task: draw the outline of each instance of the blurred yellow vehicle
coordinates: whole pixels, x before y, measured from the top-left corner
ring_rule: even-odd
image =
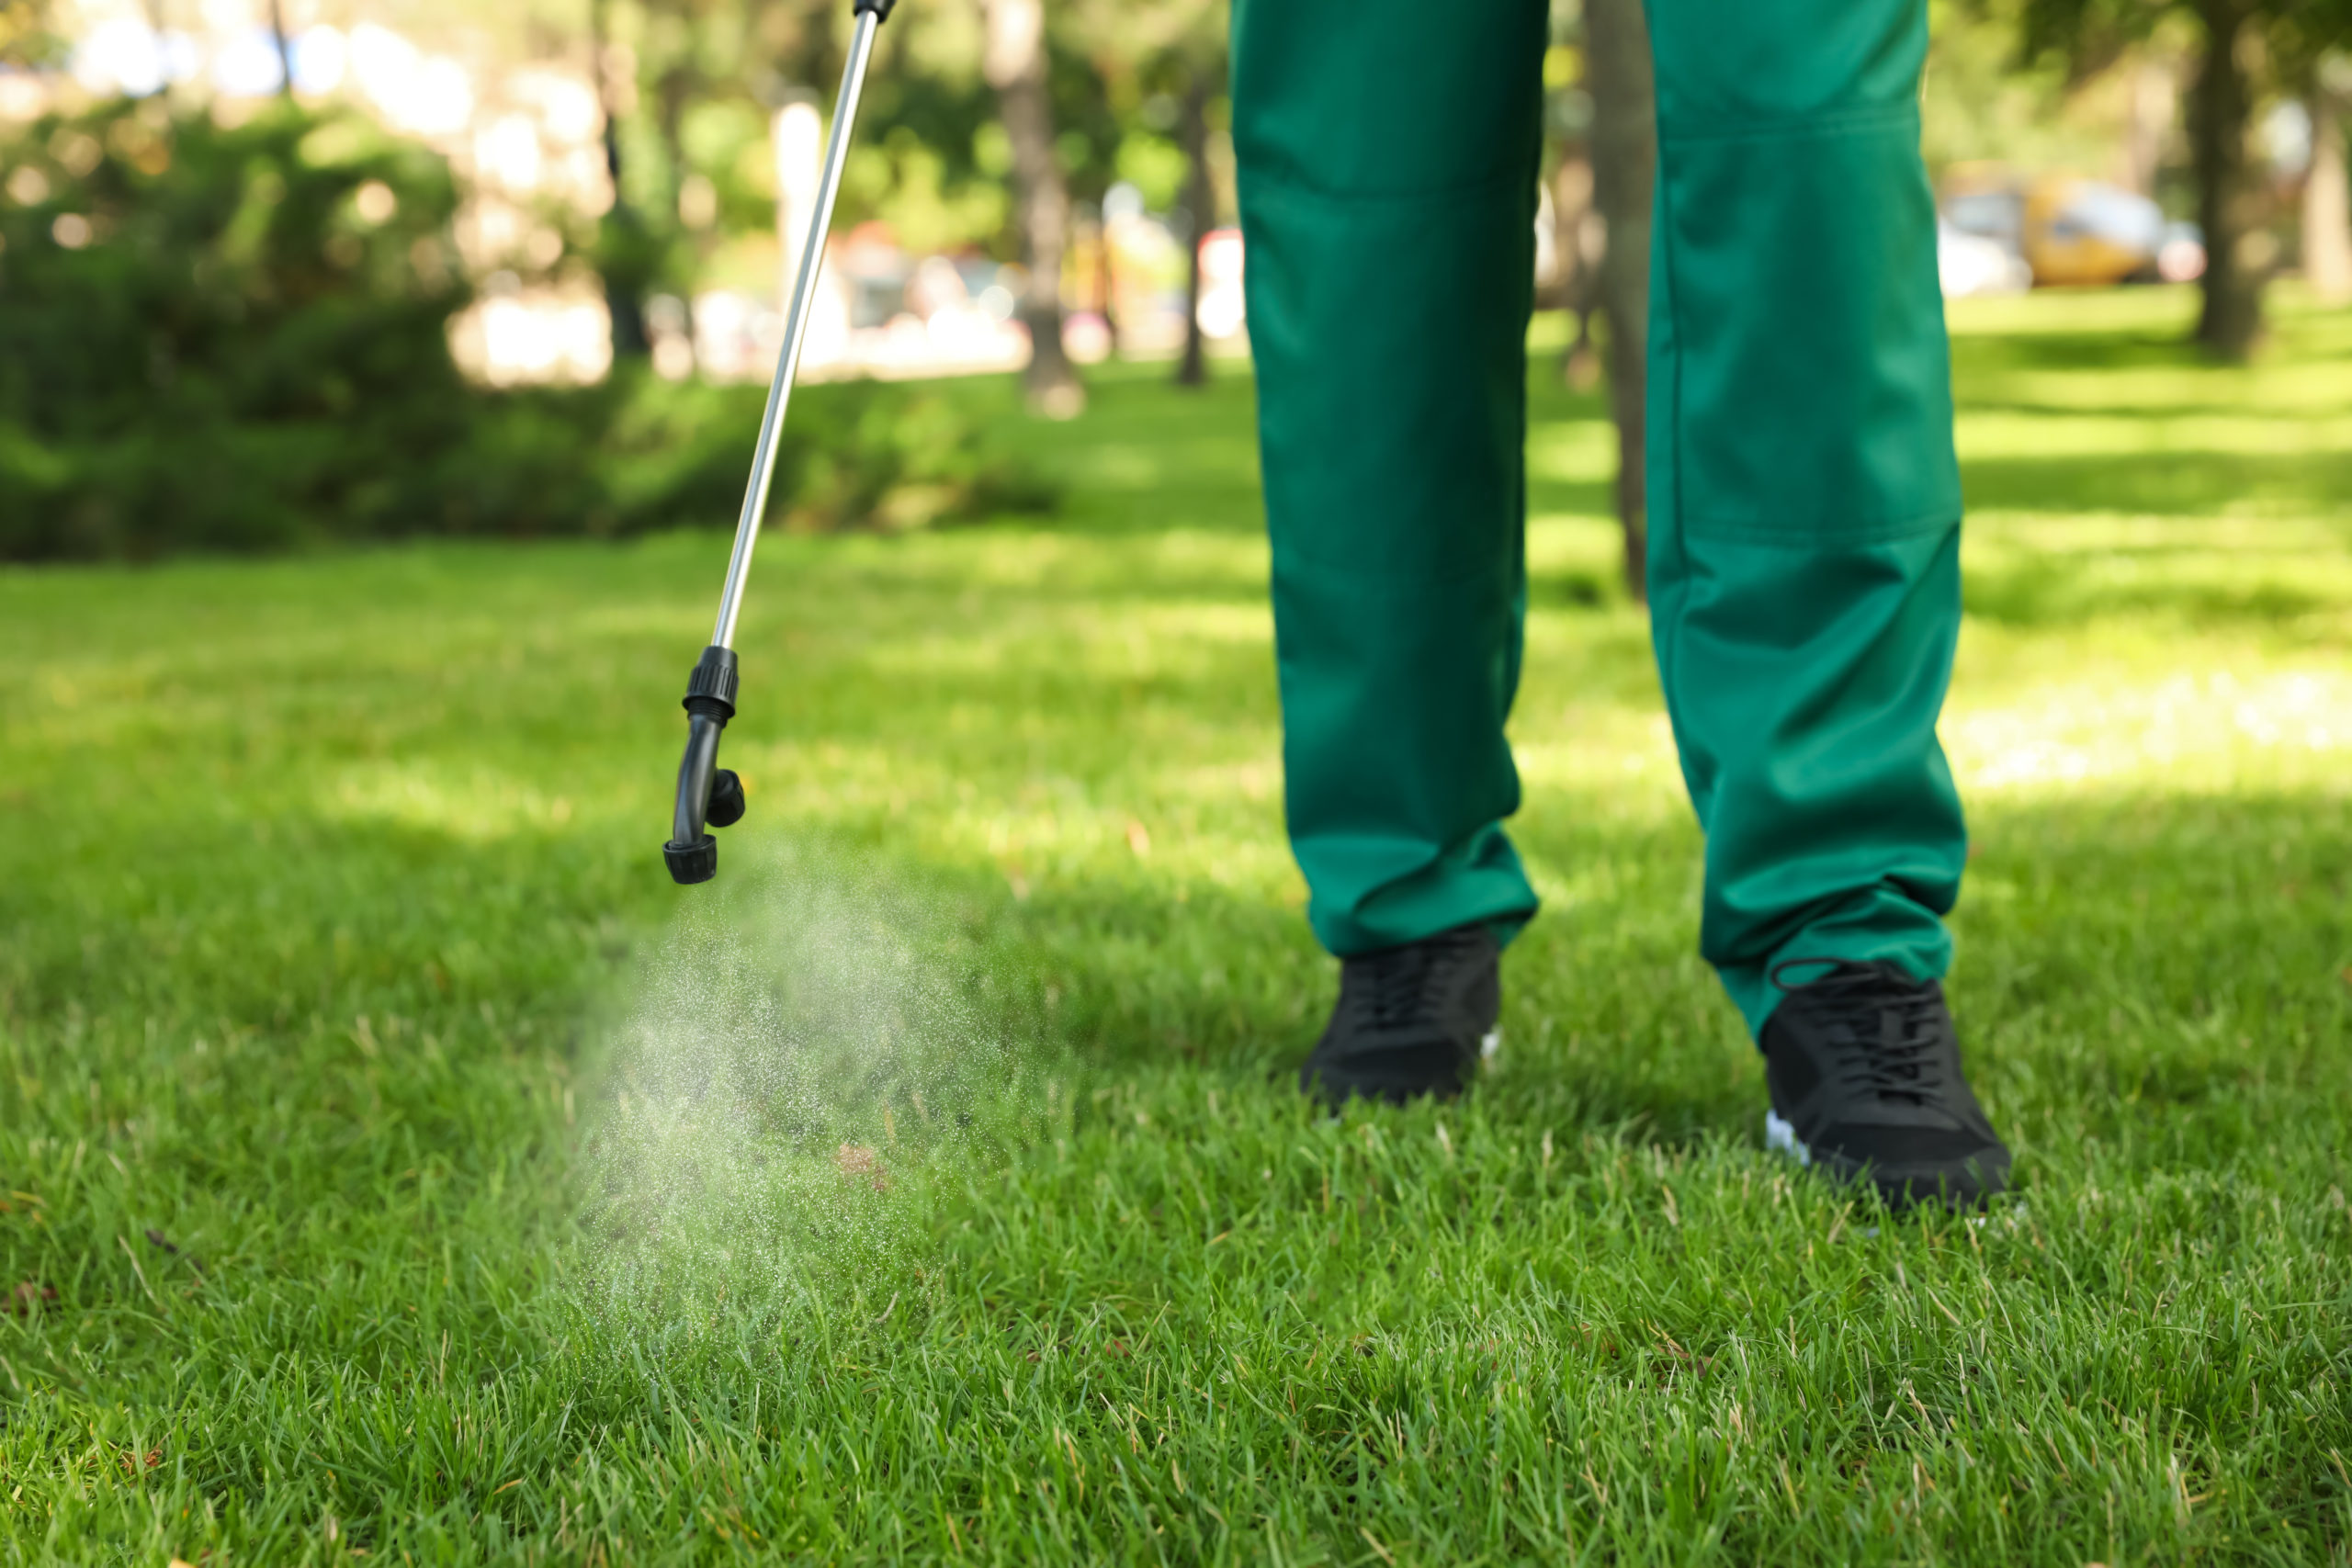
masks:
[[[2201,274],[2204,257],[2200,235],[2193,225],[2168,222],[2154,201],[2110,184],[2061,173],[2023,178],[1994,165],[1958,165],[1946,175],[1940,207],[1943,220],[1959,232],[1995,241],[2023,259],[2038,287],[2107,286],[2131,281],[2184,281]]]

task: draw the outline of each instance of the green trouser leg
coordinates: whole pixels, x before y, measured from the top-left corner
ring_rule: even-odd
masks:
[[[1917,89],[1928,40],[1925,0],[1650,0],[1660,129],[1658,205],[1654,232],[1648,471],[1653,637],[1684,772],[1707,841],[1701,948],[1757,1031],[1781,997],[1771,972],[1792,958],[1891,959],[1923,979],[1943,974],[1951,952],[1941,917],[1956,899],[1967,845],[1959,801],[1936,731],[1958,627],[1960,498],[1931,198],[1918,152]]]
[[[1384,0],[1238,0],[1235,9],[1235,131],[1272,573],[1290,838],[1310,888],[1309,922],[1327,949],[1348,955],[1484,920],[1506,936],[1532,913],[1537,900],[1498,823],[1519,806],[1519,782],[1503,730],[1519,676],[1523,606],[1525,328],[1531,303],[1544,0],[1493,0],[1472,8]]]
[[[1920,0],[1652,0],[1663,135],[1654,294],[1651,449],[1653,616],[1668,702],[1709,848],[1702,943],[1753,1027],[1770,1011],[1772,964],[1792,956],[1892,957],[1922,975],[1940,974],[1964,844],[1956,800],[1934,734],[1957,618],[1957,490],[1932,228],[1912,105],[1925,38]],[[1511,928],[1535,902],[1498,825],[1519,798],[1502,728],[1517,677],[1523,607],[1523,367],[1544,6],[1514,0],[1462,9],[1393,0],[1238,0],[1236,17],[1236,126],[1273,575],[1290,826],[1319,938],[1347,954],[1478,919]]]

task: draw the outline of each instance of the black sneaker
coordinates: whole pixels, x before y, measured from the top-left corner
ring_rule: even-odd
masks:
[[[1500,1041],[1496,1026],[1499,1011],[1498,944],[1484,926],[1459,928],[1408,944],[1344,959],[1340,995],[1331,1021],[1300,1072],[1301,1089],[1336,1109],[1352,1095],[1397,1104],[1426,1092],[1448,1098],[1460,1092]]]
[[[1867,1178],[1892,1208],[1938,1199],[1953,1207],[1972,1206],[2005,1189],[2012,1158],[1972,1092],[1962,1069],[1953,1022],[1939,983],[1916,981],[1892,962],[1838,962],[1814,981],[1791,987],[1761,1035],[1771,1105],[1767,1121],[1768,1142],[1846,1180]],[[1813,967],[1825,961],[1800,959],[1775,967],[1774,981],[1787,969]]]

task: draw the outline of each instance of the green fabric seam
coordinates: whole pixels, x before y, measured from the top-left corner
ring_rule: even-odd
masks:
[[[1448,571],[1432,571],[1414,566],[1393,570],[1365,567],[1362,562],[1332,560],[1307,553],[1295,544],[1286,544],[1270,550],[1272,564],[1276,570],[1310,570],[1321,576],[1342,578],[1366,588],[1384,590],[1404,597],[1419,598],[1430,584],[1456,585],[1496,577],[1508,579],[1514,575],[1512,561],[1508,558],[1472,563]]]
[[[1660,148],[1703,142],[1768,141],[1832,137],[1850,132],[1911,129],[1919,123],[1917,104],[1906,102],[1895,105],[1835,110],[1751,124],[1666,131],[1661,117]]]
[[[1465,202],[1476,197],[1512,192],[1533,178],[1532,169],[1506,170],[1475,182],[1387,191],[1337,191],[1261,168],[1253,169],[1247,178],[1251,201],[1263,199],[1270,194],[1338,205],[1402,205],[1435,199],[1446,202]]]
[[[1824,541],[1848,547],[1893,542],[1930,536],[1943,529],[1959,526],[1962,517],[1959,507],[1939,508],[1914,517],[1825,533],[1815,521],[1805,520],[1781,526],[1762,523],[1736,523],[1704,516],[1684,517],[1683,522],[1694,534],[1715,541],[1817,553]],[[1791,531],[1803,530],[1801,536],[1790,537]]]

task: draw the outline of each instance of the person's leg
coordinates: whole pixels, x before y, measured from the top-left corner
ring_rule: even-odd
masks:
[[[2005,1186],[2011,1158],[1969,1088],[1939,981],[1951,950],[1941,919],[1956,898],[1967,849],[1960,805],[1936,732],[1959,622],[1959,491],[1931,200],[1917,150],[1917,91],[1926,47],[1926,0],[1650,0],[1660,110],[1659,197],[1654,243],[1650,457],[1652,631],[1685,774],[1708,840],[1701,943],[1755,1032],[1765,1057],[1770,1140],[1844,1178],[1867,1178],[1890,1202],[1975,1201]]]
[[[1327,949],[1347,958],[1482,924],[1504,939],[1532,913],[1537,900],[1499,824],[1519,806],[1519,783],[1504,733],[1521,650],[1525,331],[1531,299],[1545,0],[1501,0],[1466,11],[1416,0],[1237,0],[1234,22],[1235,137],[1272,560],[1289,834],[1310,888],[1309,922]]]
[[[1685,775],[1708,841],[1701,947],[1758,1034],[1786,990],[1773,972],[1793,959],[1889,962],[1916,981],[1940,977],[1951,950],[1941,919],[1956,899],[1966,850],[1961,807],[1936,732],[1961,613],[1957,550],[1961,509],[1931,197],[1918,151],[1917,90],[1927,41],[1926,0],[1650,0],[1659,107],[1660,174],[1654,250],[1649,477],[1653,637]]]

